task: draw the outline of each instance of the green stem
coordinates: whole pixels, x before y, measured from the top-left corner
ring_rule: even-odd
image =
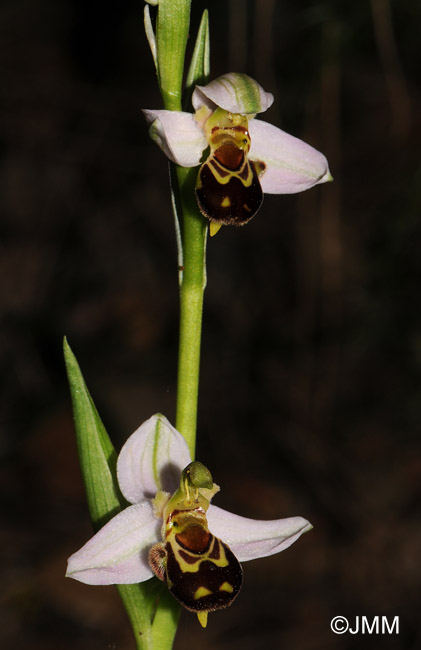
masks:
[[[142,596],[142,585],[136,584],[129,584],[127,585],[115,585],[118,591],[131,623],[134,635],[136,646],[136,650],[154,650],[155,647],[153,643],[151,622],[150,617],[150,608],[146,608],[144,601],[141,600]]]
[[[183,262],[184,268],[180,290],[180,336],[176,426],[186,439],[192,458],[194,458],[196,431],[203,295],[205,282],[205,259],[206,225],[196,206],[194,190],[197,171],[178,167],[176,171],[180,212],[182,216],[182,234]],[[182,107],[182,85],[186,44],[189,34],[190,8],[191,0],[160,0],[158,6],[156,37],[158,78],[165,109],[180,111]],[[172,643],[176,632],[180,608],[178,604],[168,593],[161,596],[152,627],[153,650],[166,650],[172,647]],[[204,43],[209,32],[202,27]]]
[[[192,458],[195,454],[200,357],[203,299],[206,280],[205,259],[207,224],[198,209],[194,192],[197,170],[178,167],[177,174],[182,210],[182,228],[183,270],[180,291],[180,324],[176,427],[186,439]]]
[[[207,230],[205,221],[199,211],[195,199],[195,187],[197,170],[176,167],[179,210],[181,216],[181,245],[183,253],[183,269],[180,293],[180,330],[176,426],[186,439],[192,458],[194,458],[195,448],[202,317],[203,295],[205,283],[205,247]],[[160,0],[158,6],[156,38],[158,78],[165,109],[180,111],[182,106],[182,86],[185,52],[189,29],[191,0]],[[197,79],[206,77],[209,65],[209,42],[208,20],[207,12],[202,20],[195,51],[194,64],[189,73],[189,84],[193,85]]]
[[[159,83],[164,106],[168,110],[182,110],[182,85],[186,45],[189,32],[191,0],[160,0],[158,6],[156,34],[157,40],[157,55]]]

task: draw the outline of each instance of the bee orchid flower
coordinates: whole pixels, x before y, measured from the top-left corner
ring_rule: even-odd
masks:
[[[128,438],[119,455],[117,463],[117,477],[122,494],[131,505],[116,515],[81,548],[69,558],[66,576],[90,585],[131,584],[145,581],[156,575],[164,580],[164,569],[160,565],[162,540],[182,540],[179,562],[183,553],[198,551],[202,562],[204,551],[209,549],[210,540],[216,540],[211,548],[212,558],[216,558],[215,543],[225,559],[233,555],[236,563],[272,555],[284,550],[312,527],[303,517],[296,517],[267,521],[260,521],[242,517],[210,504],[210,500],[219,488],[208,479],[209,473],[206,469],[205,482],[190,482],[190,468],[203,465],[192,462],[184,437],[160,413],[146,421]],[[237,571],[237,578],[224,577],[222,590],[229,601],[231,582],[242,584]],[[213,607],[207,605],[195,608],[211,611],[227,605],[223,603]],[[171,524],[178,527],[178,536],[169,537]],[[176,522],[181,510],[187,517],[187,522]],[[201,575],[191,568],[187,559],[186,570]],[[184,602],[174,593],[188,609],[195,609]],[[199,597],[210,597],[208,591]],[[206,559],[213,561],[209,551]],[[197,547],[204,542],[206,549]],[[215,563],[220,567],[222,559]]]
[[[244,74],[228,73],[204,86],[196,86],[192,96],[192,102],[195,113],[143,109],[143,113],[150,126],[150,135],[172,162],[184,167],[200,167],[196,187],[196,195],[200,211],[211,221],[211,234],[215,234],[221,225],[244,225],[255,215],[263,200],[263,193],[287,194],[300,192],[321,183],[332,180],[326,157],[311,146],[267,122],[257,119],[256,115],[267,110],[274,101],[273,95],[264,91],[257,82]]]

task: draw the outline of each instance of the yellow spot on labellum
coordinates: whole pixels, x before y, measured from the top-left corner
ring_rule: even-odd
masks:
[[[223,226],[221,225],[223,224],[212,221],[211,221],[209,226],[210,234],[211,237],[217,234],[220,229]]]
[[[197,614],[199,622],[203,628],[206,628],[207,625],[208,611],[199,611],[201,612],[197,612]]]
[[[213,594],[212,593],[212,591],[211,591],[205,587],[201,586],[200,586],[196,591],[194,595],[194,599],[197,600],[205,596]]]
[[[233,593],[233,588],[231,584],[226,581],[219,587],[219,591],[225,591],[223,592]]]
[[[230,207],[231,203],[229,196],[225,196],[227,197],[224,197],[221,203],[221,207],[226,208],[226,207]]]

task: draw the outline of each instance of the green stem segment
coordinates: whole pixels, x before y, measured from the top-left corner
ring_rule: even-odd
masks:
[[[142,585],[136,584],[126,584],[124,585],[115,585],[118,591],[131,623],[134,635],[136,646],[136,650],[156,650],[157,646],[153,645],[153,630],[151,625],[150,608],[146,607],[144,602]]]
[[[207,227],[205,221],[199,211],[195,199],[196,170],[177,167],[176,171],[181,222],[181,242],[183,254],[183,268],[180,292],[180,329],[176,427],[186,439],[192,457],[194,459],[196,430],[203,296],[205,281],[205,248]],[[162,97],[165,109],[180,111],[182,107],[182,88],[185,52],[189,31],[191,0],[159,0],[156,35],[158,75]],[[202,18],[191,67],[188,76],[189,85],[193,85],[198,79],[203,80],[208,73],[209,43],[208,16],[206,12]]]
[[[205,258],[206,224],[197,207],[194,190],[197,171],[178,167],[176,170],[180,213],[182,213],[181,234],[184,267],[180,291],[180,335],[176,427],[186,439],[192,457],[194,459],[196,430],[203,296],[205,281]],[[165,109],[180,111],[182,107],[182,87],[185,52],[189,32],[191,0],[160,0],[158,6],[156,33],[158,79]],[[177,627],[180,607],[168,592],[160,598],[152,628],[153,650],[166,650],[171,648]],[[209,32],[202,27],[205,36]]]
[[[180,289],[180,319],[176,427],[186,439],[192,458],[195,454],[199,376],[201,341],[203,298],[206,281],[205,258],[207,230],[207,224],[198,209],[194,191],[198,169],[189,169],[177,167],[177,176],[180,193],[182,213],[182,236],[183,262],[182,279]]]
[[[159,0],[156,27],[157,51],[158,75],[161,93],[165,109],[181,111],[182,107],[182,86],[186,45],[189,33],[191,0]]]

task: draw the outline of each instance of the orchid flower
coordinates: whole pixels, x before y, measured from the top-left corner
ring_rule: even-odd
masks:
[[[332,179],[325,156],[311,146],[267,122],[256,119],[255,115],[267,110],[274,101],[273,95],[264,91],[257,82],[244,74],[230,72],[203,86],[196,86],[192,96],[192,103],[196,113],[162,110],[142,110],[150,127],[150,135],[171,161],[183,167],[195,167],[202,164],[196,188],[196,194],[200,209],[217,231],[222,224],[242,225],[252,218],[262,203],[263,193],[278,194],[296,193]],[[203,164],[203,154],[210,146],[210,157]]]
[[[117,463],[117,477],[122,494],[131,505],[116,515],[79,550],[69,558],[66,576],[90,585],[131,584],[146,581],[158,572],[149,562],[150,551],[165,538],[165,524],[169,521],[162,504],[173,503],[175,498],[180,498],[180,476],[184,476],[183,469],[192,462],[184,437],[160,413],[147,420],[128,438],[119,455]],[[301,516],[268,521],[258,521],[233,514],[208,503],[218,488],[215,484],[212,490],[200,489],[200,500],[207,499],[205,508],[209,531],[223,542],[241,562],[272,555],[284,550],[298,539],[301,534],[311,529],[312,525]],[[161,520],[163,516],[167,518],[167,522]],[[178,489],[170,500],[170,495]]]

